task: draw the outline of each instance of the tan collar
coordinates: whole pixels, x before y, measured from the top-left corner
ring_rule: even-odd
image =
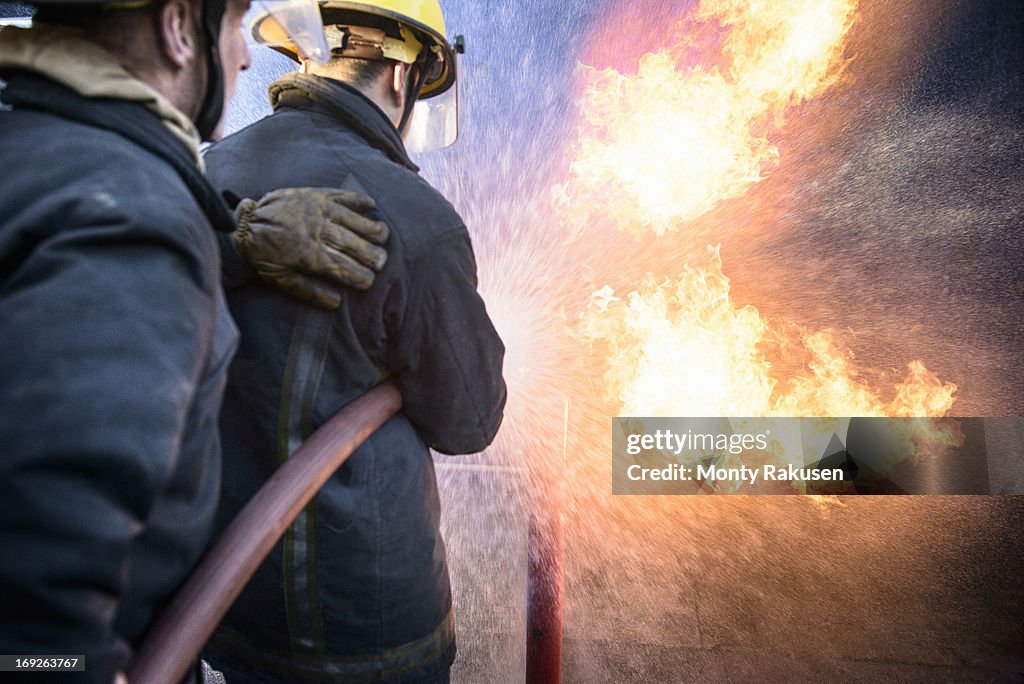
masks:
[[[115,56],[74,29],[36,23],[32,28],[24,29],[11,27],[0,30],[0,67],[25,69],[39,73],[75,91],[84,97],[118,99],[141,103],[155,113],[176,138],[184,144],[198,167],[203,170],[203,163],[199,151],[200,136],[193,122],[152,87],[134,77],[122,67]]]

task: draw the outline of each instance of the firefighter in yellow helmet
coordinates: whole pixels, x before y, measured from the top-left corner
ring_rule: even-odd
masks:
[[[457,57],[466,48],[461,34],[449,42],[442,10],[437,0],[385,0],[374,2],[359,0],[333,0],[320,3],[327,47],[333,58],[346,58],[349,65],[353,60],[392,61],[415,68],[418,77],[407,79],[405,105],[397,126],[411,151],[426,151],[451,145],[457,137],[458,121]],[[271,46],[315,71],[314,62],[304,59],[280,21],[274,16],[265,13],[257,16],[251,29],[257,42]]]
[[[255,283],[229,291],[228,302],[241,334],[240,350],[230,374],[220,425],[224,450],[222,520],[232,517],[311,432],[348,403],[387,378],[397,384],[403,396],[404,410],[370,437],[324,487],[257,572],[212,639],[204,656],[232,682],[446,682],[455,653],[454,620],[444,546],[439,527],[440,506],[430,449],[449,454],[475,453],[492,442],[501,421],[506,394],[501,372],[504,349],[478,293],[475,261],[466,226],[451,205],[420,176],[406,149],[406,140],[435,146],[454,140],[458,39],[449,41],[437,0],[330,1],[321,3],[323,34],[332,57],[325,65],[304,59],[281,34],[273,17],[256,14],[251,29],[256,39],[301,61],[301,71],[284,76],[268,88],[275,113],[213,146],[206,155],[209,176],[219,191],[245,198],[296,186],[337,187],[367,194],[376,201],[376,216],[391,228],[387,262],[369,290],[345,292],[337,312],[319,311]]]

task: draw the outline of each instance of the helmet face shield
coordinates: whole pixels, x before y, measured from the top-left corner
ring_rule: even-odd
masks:
[[[446,41],[431,48],[436,58],[429,62],[426,84],[420,92],[411,116],[405,141],[407,149],[412,152],[425,152],[440,149],[451,145],[457,140],[459,128],[459,105],[458,56],[465,51],[465,38],[458,34],[450,46]]]
[[[452,86],[442,93],[432,97],[418,100],[414,106],[405,141],[406,148],[412,152],[426,152],[443,148],[453,144],[458,137],[459,107],[458,84],[457,80]]]
[[[254,0],[245,21],[250,27],[250,35],[257,44],[273,47],[286,47],[298,50],[300,58],[324,63],[329,60],[330,54],[323,28],[319,5],[315,0]]]

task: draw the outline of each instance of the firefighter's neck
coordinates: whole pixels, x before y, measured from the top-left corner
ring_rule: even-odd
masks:
[[[303,72],[342,81],[355,88],[377,105],[397,129],[402,119],[406,100],[406,85],[410,72],[410,66],[400,62],[389,62],[384,72],[369,82],[361,82],[345,77],[329,65],[322,66],[306,61],[303,65]]]

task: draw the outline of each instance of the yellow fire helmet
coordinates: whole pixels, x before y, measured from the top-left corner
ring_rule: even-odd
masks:
[[[414,107],[409,108],[399,127],[405,134],[407,147],[412,151],[426,151],[447,146],[455,142],[458,132],[457,54],[464,52],[464,38],[460,35],[449,43],[444,17],[438,0],[321,0],[319,4],[323,39],[332,58],[385,59],[420,65],[420,82]],[[256,10],[251,23],[252,38],[258,43],[269,46],[297,61],[311,58],[296,44],[294,27],[287,31],[280,20],[282,12],[272,13]]]
[[[248,17],[255,16],[273,34],[273,42],[267,44],[281,44],[286,43],[291,46],[293,53],[299,55],[304,59],[308,59],[323,63],[329,61],[330,53],[321,28],[322,24],[318,5],[315,0],[253,0]]]

